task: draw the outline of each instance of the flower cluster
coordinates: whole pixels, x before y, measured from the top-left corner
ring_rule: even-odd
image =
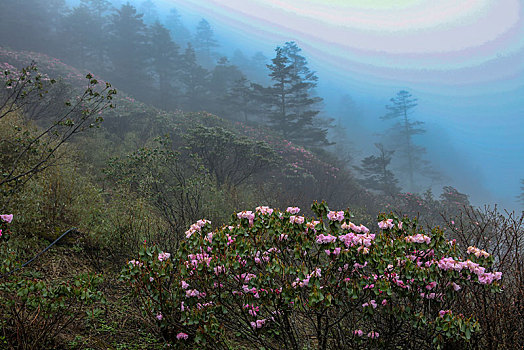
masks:
[[[3,219],[1,220],[10,224],[13,219],[13,214],[2,214],[4,215],[0,215],[0,219]]]
[[[327,218],[332,221],[337,221],[342,222],[344,219],[344,211],[329,211],[327,215]]]
[[[255,210],[263,215],[271,215],[273,213],[273,209],[268,207],[269,206],[260,206],[255,209]]]
[[[464,261],[456,260],[452,257],[442,257],[437,263],[439,268],[443,270],[450,270],[459,271],[466,270],[477,275],[479,283],[484,284],[490,284],[501,279],[503,273],[499,272],[486,272],[485,267],[468,259]]]
[[[158,256],[158,260],[162,262],[163,261],[164,261],[170,258],[170,253],[165,252],[161,252]]]
[[[185,232],[186,238],[190,238],[195,232],[200,232],[204,226],[212,223],[208,220],[203,219],[201,220],[200,220],[196,223],[191,225],[190,229]]]
[[[244,211],[237,213],[238,220],[239,219],[248,219],[249,223],[250,227],[251,225],[252,227],[255,216],[255,214],[251,211]]]
[[[394,219],[385,219],[387,220],[383,220],[378,223],[379,228],[384,229],[390,229],[394,227],[393,220]]]
[[[478,258],[482,256],[482,257],[487,258],[491,255],[485,251],[475,247],[471,246],[469,246],[467,250],[468,255],[469,254],[472,254],[476,256]]]
[[[429,236],[421,234],[415,234],[417,235],[407,236],[405,238],[406,242],[417,243],[423,243],[430,244],[431,240],[431,239]]]

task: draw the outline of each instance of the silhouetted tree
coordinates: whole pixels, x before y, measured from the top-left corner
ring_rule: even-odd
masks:
[[[177,74],[177,69],[180,69],[180,61],[179,48],[172,40],[168,30],[157,21],[149,30],[149,42],[150,64],[151,72],[156,83],[159,92],[156,96],[157,98],[156,104],[160,107],[164,109],[177,106],[174,100],[176,97],[176,93],[175,89],[174,78]]]
[[[52,48],[54,48],[55,30],[63,15],[66,9],[64,0],[51,0],[47,1],[33,0],[18,0],[16,1],[4,0],[0,2],[0,41],[3,46],[8,46],[12,48],[45,52],[52,52]]]
[[[179,78],[183,86],[182,98],[184,107],[188,110],[205,110],[209,99],[208,86],[209,82],[208,80],[209,72],[197,63],[195,51],[190,43],[188,43],[187,47],[181,58],[181,69],[179,74]]]
[[[152,24],[158,21],[158,14],[155,3],[151,0],[144,0],[140,5],[139,11],[143,14],[143,21],[147,24]]]
[[[253,87],[249,80],[243,76],[241,78],[236,80],[228,90],[223,102],[225,109],[225,115],[226,117],[239,115],[244,121],[248,121],[250,115],[258,110],[256,107],[257,104],[254,95]]]
[[[212,63],[212,59],[214,55],[213,49],[219,46],[218,42],[214,37],[214,33],[208,21],[204,19],[201,19],[197,26],[195,35],[194,39],[194,43],[195,51],[199,54],[199,58],[202,58],[203,62],[209,65]]]
[[[165,25],[170,32],[173,39],[178,45],[182,47],[186,45],[191,39],[191,35],[189,31],[183,24],[181,20],[181,17],[176,8],[171,8],[169,13],[166,18]]]
[[[108,52],[113,68],[112,76],[116,86],[125,86],[128,93],[137,94],[144,90],[144,84],[148,85],[148,81],[146,71],[146,62],[148,54],[146,48],[147,39],[146,32],[146,27],[142,19],[142,14],[138,14],[135,8],[128,2],[119,9],[111,16],[110,31],[110,44]]]
[[[520,190],[521,192],[519,196],[517,196],[518,201],[524,206],[524,179],[522,179],[520,180],[521,184]]]
[[[213,99],[213,104],[211,112],[217,113],[221,113],[228,109],[223,103],[226,102],[225,98],[230,90],[235,84],[235,82],[243,77],[242,72],[235,65],[231,65],[226,57],[223,57],[218,60],[217,64],[211,73],[209,85],[210,93]]]
[[[470,204],[468,197],[466,194],[461,193],[455,188],[451,186],[446,186],[444,187],[443,188],[443,192],[440,196],[441,200],[444,202],[455,205],[456,206],[469,206]]]
[[[105,59],[107,48],[105,44],[105,40],[107,36],[107,29],[108,19],[105,13],[110,9],[110,5],[104,0],[83,0],[78,7],[73,8],[62,20],[57,34],[62,44],[57,51],[61,53],[65,61],[71,63],[80,68],[95,67],[99,70],[105,69]]]
[[[395,135],[393,145],[402,161],[402,173],[406,174],[408,178],[409,191],[414,191],[415,187],[414,175],[422,171],[428,165],[421,157],[425,152],[424,148],[416,145],[413,140],[413,136],[425,133],[425,130],[421,126],[424,122],[412,120],[411,116],[415,107],[417,106],[417,99],[412,97],[409,92],[403,90],[398,92],[396,96],[390,99],[390,104],[386,106],[388,113],[381,117],[382,120],[395,120],[396,124],[390,129],[390,134]]]
[[[368,189],[380,191],[384,194],[392,196],[400,192],[401,189],[398,185],[398,181],[395,177],[392,171],[388,169],[388,167],[391,161],[394,151],[387,151],[382,144],[376,142],[375,146],[379,151],[378,157],[373,155],[365,158],[361,161],[361,166],[356,168],[364,178],[360,181],[363,186]]]
[[[276,55],[271,64],[267,66],[270,71],[269,75],[274,82],[273,86],[269,89],[264,101],[270,106],[269,120],[271,125],[281,132],[285,138],[304,144],[315,145],[328,145],[326,128],[318,125],[315,121],[320,111],[314,107],[323,100],[318,97],[314,97],[312,91],[317,85],[318,77],[308,68],[306,59],[300,55],[301,49],[293,42],[287,42],[283,47],[276,47]]]

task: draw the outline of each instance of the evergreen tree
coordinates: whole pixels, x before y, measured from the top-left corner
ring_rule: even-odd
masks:
[[[197,26],[195,35],[194,40],[194,46],[195,50],[199,57],[206,66],[211,66],[213,60],[214,54],[213,49],[220,46],[214,37],[214,33],[210,25],[207,20],[201,19]]]
[[[7,46],[15,49],[20,49],[52,53],[55,47],[55,31],[58,24],[66,11],[65,0],[50,0],[46,1],[36,0],[2,0],[0,3],[0,41],[3,46]]]
[[[352,141],[348,136],[348,132],[347,128],[343,125],[341,117],[339,117],[336,124],[332,130],[331,135],[334,142],[332,149],[335,154],[344,164],[348,165],[353,159],[351,147]]]
[[[88,8],[97,17],[101,17],[107,14],[107,13],[112,7],[110,1],[106,0],[81,0],[81,6],[84,6]]]
[[[170,32],[173,39],[178,45],[182,47],[186,45],[191,39],[191,35],[189,31],[183,24],[181,20],[181,17],[176,8],[171,8],[169,13],[166,18],[166,22],[165,26]]]
[[[228,90],[224,99],[225,115],[234,117],[239,115],[241,119],[247,122],[251,114],[255,114],[257,110],[256,106],[258,105],[254,96],[253,84],[243,75],[241,78],[236,80],[232,86]]]
[[[79,6],[74,8],[64,17],[58,30],[58,36],[62,44],[58,51],[62,51],[62,56],[64,60],[70,62],[79,68],[96,67],[99,71],[103,71],[105,67],[105,60],[107,47],[104,44],[105,42],[108,20],[106,13],[110,8],[110,4],[105,0],[82,0]]]
[[[398,185],[398,181],[395,177],[392,171],[388,169],[388,167],[391,161],[394,151],[387,151],[382,144],[376,142],[375,146],[379,151],[379,155],[377,156],[372,155],[363,159],[360,167],[354,167],[359,171],[363,177],[360,181],[363,186],[368,189],[380,191],[384,194],[392,196],[400,192],[401,189]]]
[[[181,58],[181,69],[179,75],[183,88],[182,96],[184,108],[188,110],[206,110],[209,98],[208,85],[209,81],[208,80],[209,72],[197,63],[195,51],[190,43],[188,43],[187,47]]]
[[[156,84],[159,92],[156,96],[157,100],[156,105],[164,109],[176,107],[175,96],[175,89],[174,78],[177,74],[180,64],[179,48],[172,40],[169,31],[157,21],[149,30],[149,53],[151,58],[150,63],[151,73]]]
[[[448,206],[461,208],[465,206],[471,206],[467,195],[459,192],[457,189],[451,186],[443,186],[443,192],[440,197],[444,204],[447,204]]]
[[[135,8],[128,2],[119,9],[111,16],[110,29],[110,46],[108,51],[113,69],[111,78],[116,86],[125,86],[127,91],[132,94],[139,95],[144,89],[144,84],[149,85],[149,80],[146,72],[146,61],[148,57],[146,46],[147,42],[146,27],[142,19],[142,14],[138,14]],[[141,85],[137,84],[139,81]]]
[[[230,107],[224,105],[225,99],[226,96],[237,80],[241,79],[243,76],[242,72],[234,65],[232,65],[226,57],[223,57],[218,60],[217,64],[211,73],[209,85],[209,90],[213,100],[213,107],[211,112],[221,114]]]
[[[153,24],[159,20],[158,17],[158,12],[157,12],[155,3],[151,0],[144,0],[140,5],[140,11],[143,15],[143,19],[144,23],[149,24]]]
[[[231,63],[238,67],[243,71],[247,71],[250,67],[250,61],[240,49],[235,49],[231,58]]]
[[[424,122],[413,120],[411,117],[413,110],[417,105],[417,99],[412,97],[409,92],[403,90],[398,92],[396,96],[390,99],[390,104],[386,106],[388,113],[380,118],[383,120],[395,120],[396,124],[391,128],[389,134],[394,136],[393,146],[397,150],[397,154],[401,157],[402,164],[401,171],[408,177],[408,188],[411,193],[415,190],[415,173],[424,173],[427,169],[427,162],[422,159],[422,155],[425,153],[425,149],[415,144],[413,140],[413,136],[425,133],[425,131],[421,126]]]
[[[520,180],[521,184],[520,190],[521,192],[519,196],[517,196],[517,198],[520,203],[524,208],[524,179],[522,179]]]
[[[276,47],[276,55],[271,64],[267,66],[270,71],[269,76],[275,82],[264,98],[270,109],[269,120],[271,125],[281,132],[285,138],[304,144],[315,145],[327,145],[327,129],[316,120],[320,111],[314,107],[323,100],[321,98],[312,96],[313,90],[316,86],[318,79],[314,72],[309,70],[306,59],[300,55],[301,49],[293,42],[287,42],[283,47]]]

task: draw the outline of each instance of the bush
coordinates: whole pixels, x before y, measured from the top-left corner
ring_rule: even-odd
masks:
[[[189,229],[175,257],[155,247],[144,246],[137,260],[133,260],[123,269],[122,276],[134,289],[145,311],[156,324],[164,339],[181,348],[210,346],[227,349],[230,345],[276,349],[284,348],[299,349],[307,348],[330,349],[417,347],[422,348],[440,348],[450,344],[466,347],[474,333],[478,331],[478,323],[471,317],[449,308],[456,296],[468,299],[478,286],[492,293],[500,292],[501,272],[487,272],[494,259],[485,252],[469,255],[466,260],[460,257],[453,242],[448,242],[439,228],[426,233],[415,221],[390,215],[378,216],[380,231],[372,234],[366,226],[351,224],[349,211],[330,211],[324,203],[315,203],[312,208],[319,218],[307,218],[297,215],[301,209],[290,207],[284,212],[258,206],[255,212],[245,211],[232,216],[231,224],[212,231],[210,221],[200,220]]]
[[[70,281],[46,281],[45,277],[35,271],[16,271],[16,252],[9,247],[7,239],[12,234],[5,231],[5,222],[10,222],[12,217],[6,220],[7,216],[2,215],[0,219],[0,258],[2,262],[0,266],[0,330],[4,347],[20,349],[33,349],[50,347],[56,340],[56,336],[71,323],[79,320],[86,311],[88,306],[103,299],[101,292],[97,290],[97,286],[103,281],[99,275],[89,274],[80,274]]]

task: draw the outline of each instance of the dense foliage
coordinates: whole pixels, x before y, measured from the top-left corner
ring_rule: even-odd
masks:
[[[426,233],[415,221],[390,215],[379,215],[379,232],[373,233],[365,226],[352,223],[348,211],[330,211],[324,203],[315,203],[312,208],[318,218],[299,216],[299,207],[288,207],[284,213],[267,207],[257,207],[255,211],[239,211],[227,225],[213,231],[208,220],[200,220],[191,226],[179,250],[173,255],[145,245],[137,259],[130,261],[123,271],[123,277],[130,282],[150,317],[155,317],[166,340],[187,349],[192,342],[197,347],[207,343],[226,348],[231,344],[249,341],[259,347],[274,349],[286,348],[297,349],[307,348],[330,349],[369,347],[439,348],[449,343],[466,344],[479,329],[477,322],[469,315],[463,315],[453,302],[457,295],[467,300],[482,288],[495,293],[499,292],[502,273],[488,270],[493,263],[493,257],[483,250],[469,246],[466,257],[460,257],[453,241],[447,241],[439,228]]]

